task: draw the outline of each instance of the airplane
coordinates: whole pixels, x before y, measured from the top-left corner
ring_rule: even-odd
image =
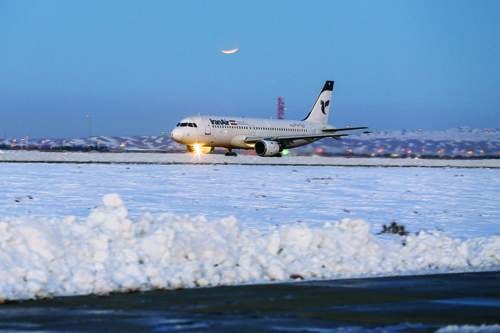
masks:
[[[346,131],[367,129],[367,127],[356,127],[336,128],[328,124],[334,81],[326,81],[310,112],[303,120],[281,120],[250,118],[210,116],[192,116],[181,120],[171,132],[171,138],[175,141],[186,146],[188,152],[202,153],[208,153],[213,151],[215,147],[221,147],[227,149],[226,156],[237,156],[233,149],[254,149],[257,155],[265,157],[281,156],[282,150],[303,146],[324,138],[332,138],[338,140],[348,135]]]

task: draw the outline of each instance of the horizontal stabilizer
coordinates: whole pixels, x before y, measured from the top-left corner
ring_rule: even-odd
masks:
[[[355,130],[366,129],[369,127],[351,127],[347,128],[337,128],[327,129],[323,129],[323,132],[333,132],[344,131]]]

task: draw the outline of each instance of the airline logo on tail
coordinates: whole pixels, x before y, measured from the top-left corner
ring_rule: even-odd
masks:
[[[319,101],[321,102],[321,110],[324,115],[326,115],[325,108],[326,107],[328,107],[330,102],[328,99],[326,102],[326,104],[323,100]]]

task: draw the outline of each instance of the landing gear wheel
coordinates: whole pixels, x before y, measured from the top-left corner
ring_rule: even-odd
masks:
[[[225,156],[237,156],[237,154],[230,149],[228,149],[228,150],[225,154]]]

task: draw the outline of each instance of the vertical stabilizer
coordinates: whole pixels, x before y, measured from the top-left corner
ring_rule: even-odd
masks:
[[[302,121],[313,122],[318,123],[326,125],[328,121],[329,112],[331,103],[332,93],[334,85],[334,81],[326,81],[316,101],[308,115]]]

